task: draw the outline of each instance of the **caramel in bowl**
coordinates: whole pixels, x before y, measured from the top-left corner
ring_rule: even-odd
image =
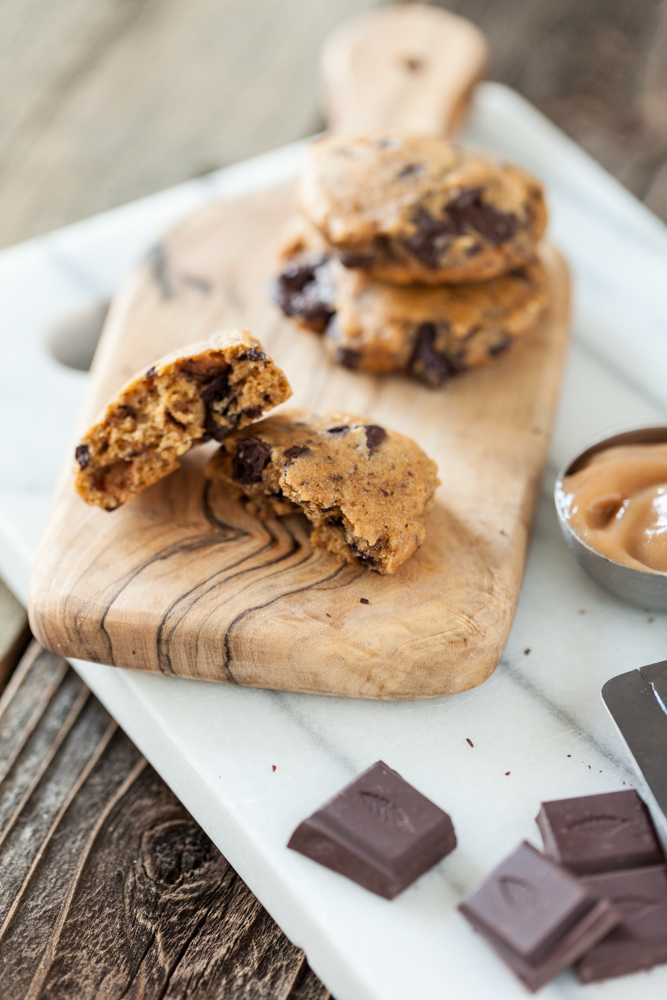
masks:
[[[667,610],[667,427],[641,427],[606,435],[591,442],[565,465],[556,483],[555,502],[563,535],[573,555],[598,582],[624,600],[648,609]]]
[[[667,444],[643,443],[631,445],[617,445],[594,454],[582,469],[564,477],[560,485],[560,504],[563,515],[574,532],[591,547],[613,561],[638,569],[667,573]]]

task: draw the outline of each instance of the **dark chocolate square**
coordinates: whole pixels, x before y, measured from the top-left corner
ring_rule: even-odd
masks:
[[[579,874],[592,874],[604,871],[661,864],[665,858],[648,811],[638,794],[633,790],[622,791],[547,802],[543,803],[536,820],[542,835],[546,853],[554,860]]]
[[[468,920],[487,940],[498,954],[531,990],[536,990],[573,963],[609,932],[619,919],[608,900],[599,900],[573,876],[524,842],[460,903],[459,909]]]
[[[594,898],[577,880],[547,859],[525,841],[470,894],[460,904],[461,912],[477,926],[483,928],[527,961],[538,962],[566,932],[576,924],[593,906]]]
[[[380,760],[297,827],[287,846],[390,900],[455,848],[456,838],[450,817]]]
[[[667,868],[663,865],[646,868],[636,868],[582,877],[581,882],[598,897],[609,899],[622,918],[619,925],[587,952],[577,965],[577,972],[582,981],[591,982],[650,968],[657,964],[667,962]]]

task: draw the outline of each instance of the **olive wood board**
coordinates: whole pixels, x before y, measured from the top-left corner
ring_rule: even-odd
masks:
[[[555,409],[568,333],[568,277],[562,259],[548,245],[542,250],[551,275],[553,307],[549,316],[518,350],[488,368],[463,374],[437,392],[403,377],[375,377],[349,372],[326,361],[319,337],[294,327],[268,299],[267,284],[275,265],[276,242],[294,207],[291,187],[209,205],[179,225],[153,252],[115,300],[99,345],[79,432],[128,377],[169,351],[223,328],[248,327],[287,374],[295,393],[288,405],[350,411],[411,436],[437,463],[442,483],[429,516],[427,542],[391,577],[364,568],[342,563],[311,548],[306,521],[298,515],[261,523],[205,480],[202,467],[216,446],[206,445],[186,455],[179,470],[113,513],[86,506],[73,489],[68,460],[35,564],[31,587],[31,623],[39,642],[61,655],[156,672],[262,687],[384,699],[422,699],[462,691],[482,683],[493,671],[503,652],[518,599],[530,528]]]

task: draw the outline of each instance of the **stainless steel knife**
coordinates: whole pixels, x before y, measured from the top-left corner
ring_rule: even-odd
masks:
[[[667,661],[662,661],[618,675],[605,683],[601,690],[602,698],[629,750],[661,814],[654,817],[660,825],[663,838],[667,836]]]

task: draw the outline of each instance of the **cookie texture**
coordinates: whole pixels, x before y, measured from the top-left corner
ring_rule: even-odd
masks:
[[[313,525],[311,539],[312,545],[346,562],[358,562],[382,574],[392,574],[423,543],[426,536],[426,515],[439,483],[436,466],[411,439],[372,423],[370,419],[337,412],[312,413],[306,410],[286,410],[229,435],[205,469],[209,478],[240,489],[251,512],[262,518],[302,511]]]
[[[286,237],[281,252],[280,273],[273,285],[273,297],[285,313],[307,328],[324,334],[324,346],[330,359],[350,369],[382,374],[396,372],[411,374],[432,388],[440,387],[454,374],[492,362],[512,349],[520,339],[534,329],[548,307],[548,276],[539,256],[506,274],[482,283],[396,286],[376,280],[363,270],[346,268],[327,249],[320,235],[305,223],[294,223]]]
[[[194,445],[212,439],[220,441],[233,430],[259,418],[263,412],[289,398],[291,389],[283,373],[264,352],[259,342],[245,330],[221,333],[166,356],[129,380],[81,439],[75,450],[75,488],[88,504],[112,511],[177,468],[178,458]]]
[[[493,155],[455,147],[447,139],[433,135],[396,135],[377,133],[355,137],[333,135],[314,141],[309,147],[299,191],[301,208],[345,266],[363,269],[376,278],[396,284],[468,282],[484,281],[529,262],[546,225],[547,216],[541,184],[529,174]]]

